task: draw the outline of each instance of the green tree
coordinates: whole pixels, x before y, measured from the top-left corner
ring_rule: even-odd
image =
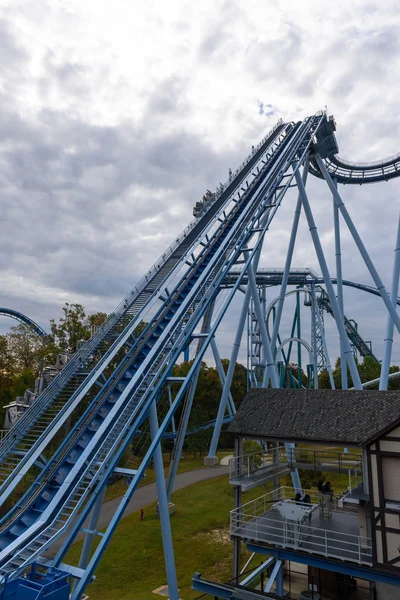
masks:
[[[66,303],[62,310],[63,314],[60,318],[58,324],[54,319],[50,320],[51,333],[55,344],[62,351],[74,353],[77,348],[78,341],[88,339],[90,335],[90,329],[87,322],[85,310],[81,304],[74,303],[72,304]]]
[[[35,384],[35,375],[31,369],[25,369],[14,378],[12,388],[12,394],[13,398],[19,396],[23,396],[27,389],[33,389]]]
[[[7,335],[8,344],[8,348],[12,358],[14,366],[14,370],[19,373],[28,369],[35,373],[38,367],[38,352],[41,348],[43,344],[42,340],[38,337],[32,328],[25,324],[20,324],[13,327]]]
[[[12,389],[15,373],[15,368],[13,358],[9,348],[8,339],[6,335],[0,335],[0,408],[12,400]]]
[[[73,353],[77,351],[78,342],[89,339],[93,329],[98,327],[107,319],[107,314],[103,312],[97,312],[87,316],[84,306],[77,303],[70,304],[66,303],[62,310],[63,315],[59,319],[58,324],[54,319],[50,320],[50,325],[52,340],[56,349],[66,352]]]
[[[203,427],[207,423],[208,417],[207,413],[199,404],[193,408],[190,417],[187,431],[191,433],[187,437],[187,450],[193,452],[195,458],[197,452],[204,452],[207,448],[211,440],[212,429]]]

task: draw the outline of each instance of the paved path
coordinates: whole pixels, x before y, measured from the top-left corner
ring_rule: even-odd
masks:
[[[222,475],[227,475],[229,472],[229,467],[220,465],[212,467],[202,468],[182,473],[176,475],[174,491],[182,489],[193,484],[213,478]],[[157,497],[156,483],[150,483],[136,490],[124,514],[125,517],[156,501]],[[97,528],[99,530],[106,528],[115,513],[120,501],[120,496],[102,504],[102,509]],[[63,537],[60,537],[45,554],[45,556],[52,556],[57,552],[63,541]],[[84,534],[81,530],[76,537],[76,541],[84,538]],[[83,526],[87,527],[87,521]]]

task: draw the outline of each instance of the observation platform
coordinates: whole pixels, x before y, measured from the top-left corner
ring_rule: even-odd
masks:
[[[359,535],[360,523],[357,510],[340,509],[335,500],[327,501],[326,496],[312,490],[303,491],[311,497],[309,505],[293,501],[294,489],[287,487],[281,487],[230,512],[230,533],[249,542],[273,547],[294,549],[298,552],[322,556],[346,562],[372,566],[372,548],[371,539]]]
[[[230,484],[240,486],[241,490],[245,491],[261,485],[277,476],[282,476],[297,468],[306,470],[330,472],[349,475],[349,491],[353,490],[360,482],[362,478],[362,458],[360,452],[347,452],[331,450],[319,450],[304,448],[296,448],[288,450],[282,447],[261,451],[232,458],[229,462],[230,470]]]

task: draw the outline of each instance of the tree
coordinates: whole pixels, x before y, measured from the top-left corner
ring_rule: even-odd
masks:
[[[80,304],[72,304],[66,303],[62,310],[64,316],[60,317],[58,325],[54,319],[50,320],[51,333],[55,343],[62,351],[74,353],[77,348],[78,341],[88,339],[90,332],[86,319],[86,315],[84,307]]]
[[[35,385],[35,375],[31,369],[25,369],[21,374],[17,375],[14,379],[12,387],[12,394],[13,398],[19,396],[23,396],[27,389],[33,389]]]
[[[50,326],[53,343],[61,351],[72,353],[76,352],[79,341],[89,339],[93,329],[98,327],[107,319],[107,314],[103,312],[94,313],[90,315],[86,315],[85,309],[81,304],[75,303],[72,304],[66,303],[62,310],[63,314],[60,318],[58,324],[54,319],[50,320]]]
[[[12,356],[9,347],[7,335],[0,335],[0,408],[12,400],[12,389],[15,373],[15,368]]]
[[[32,328],[25,324],[20,324],[11,328],[10,333],[7,334],[8,348],[13,361],[14,370],[19,373],[28,369],[34,372],[38,369],[38,352],[43,344],[42,340],[38,338],[38,337]]]
[[[188,428],[189,435],[187,437],[187,449],[193,452],[195,458],[197,452],[204,452],[210,443],[212,430],[210,428],[206,428],[203,426],[207,423],[208,417],[207,413],[201,406],[197,405],[193,409],[190,416]]]
[[[359,363],[356,359],[356,364],[360,377],[362,383],[380,378],[381,367],[381,363],[376,362],[371,356],[363,356],[363,362]],[[336,389],[341,389],[341,361],[339,357],[332,372]],[[328,371],[324,370],[319,376],[319,388],[324,389],[331,389],[330,381]],[[388,387],[389,390],[396,390],[400,389],[400,378],[389,382]],[[353,387],[353,381],[348,367],[348,387]],[[390,367],[389,373],[399,372],[399,367],[394,365]],[[379,389],[379,382],[376,385],[368,389]]]

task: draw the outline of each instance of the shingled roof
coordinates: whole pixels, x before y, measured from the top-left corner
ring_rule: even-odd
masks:
[[[363,446],[400,424],[400,393],[391,391],[349,390],[306,390],[284,389],[263,389],[257,388],[249,391],[243,400],[233,420],[229,426],[227,431],[247,437],[259,437],[274,441],[303,441],[321,443],[327,442]]]

